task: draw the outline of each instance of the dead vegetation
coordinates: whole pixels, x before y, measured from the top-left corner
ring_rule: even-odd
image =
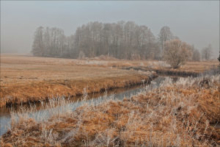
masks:
[[[88,146],[173,146],[179,146],[183,147],[194,146],[218,146],[220,143],[220,130],[209,124],[215,124],[220,121],[220,93],[219,76],[209,76],[211,77],[189,78],[186,79],[180,78],[174,85],[171,79],[167,78],[159,88],[148,93],[144,92],[129,99],[124,99],[123,101],[111,100],[105,102],[98,105],[91,105],[85,104],[74,111],[69,110],[55,115],[48,120],[40,122],[21,116],[19,121],[14,120],[12,115],[12,128],[5,134],[1,137],[1,146]]]
[[[37,101],[44,100],[55,97],[60,96],[71,96],[82,95],[84,88],[87,88],[87,93],[95,93],[111,89],[118,88],[127,87],[138,84],[142,84],[142,80],[146,81],[151,80],[149,77],[153,78],[155,74],[148,72],[127,71],[114,68],[104,67],[95,66],[87,64],[82,65],[78,64],[77,60],[64,59],[46,58],[31,57],[19,56],[12,56],[6,55],[1,57],[1,72],[0,103],[0,107],[4,106],[8,104],[17,104]]]
[[[177,72],[183,73],[182,72],[191,74],[198,73],[208,70],[219,64],[216,62],[190,62],[178,69],[170,69],[169,65],[161,61],[140,61],[118,60],[108,57],[101,57],[92,59],[78,60],[66,59],[48,58],[13,55],[1,55],[1,72],[0,103],[0,107],[4,106],[7,104],[16,104],[35,101],[44,100],[56,96],[73,96],[82,94],[83,88],[87,87],[89,93],[102,91],[108,89],[123,87],[139,84],[143,80],[147,81],[150,73],[138,72],[130,70],[129,71],[121,70],[118,68],[127,67],[134,67],[132,68],[141,67],[152,71],[179,73]]]

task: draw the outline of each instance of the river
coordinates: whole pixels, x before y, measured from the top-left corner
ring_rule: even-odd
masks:
[[[25,114],[26,114],[30,117],[35,119],[36,121],[40,121],[48,119],[52,115],[57,112],[67,111],[65,110],[67,109],[73,111],[80,106],[85,103],[91,104],[92,103],[96,105],[101,103],[106,100],[113,99],[121,100],[126,97],[126,98],[130,98],[135,95],[136,95],[141,92],[154,89],[158,87],[160,84],[165,78],[166,77],[159,77],[153,80],[152,80],[150,84],[146,85],[140,85],[135,87],[123,89],[114,90],[108,93],[104,93],[96,95],[89,96],[87,97],[92,97],[85,100],[78,100],[83,98],[72,98],[63,104],[61,105],[54,103],[58,100],[57,99],[51,100],[47,103],[43,102],[36,104],[27,105],[15,107],[13,111],[18,120],[18,115],[21,114],[22,116],[22,112],[19,110],[25,110]],[[12,108],[5,107],[0,109],[0,136],[4,134],[10,127],[11,122],[11,118],[10,111],[12,111]],[[45,105],[53,105],[53,107],[45,107]],[[146,89],[146,86],[148,86],[148,89]],[[60,98],[63,99],[65,98]],[[65,101],[67,100],[62,100]]]

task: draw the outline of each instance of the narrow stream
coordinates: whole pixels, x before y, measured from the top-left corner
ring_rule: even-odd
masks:
[[[29,110],[29,113],[28,110],[29,109],[31,108],[27,106],[19,107],[19,109],[26,109],[29,117],[33,118],[38,121],[47,120],[45,119],[50,118],[51,115],[57,112],[61,112],[67,110],[73,111],[77,108],[79,107],[86,102],[90,104],[91,103],[98,104],[106,100],[110,99],[114,99],[121,100],[126,97],[126,98],[130,98],[135,95],[143,91],[146,91],[146,85],[140,85],[142,86],[119,90],[120,91],[115,90],[111,92],[108,94],[104,94],[97,96],[95,95],[91,98],[87,100],[82,101],[78,101],[78,102],[75,100],[69,102],[64,105],[58,106],[60,105],[50,108],[45,108],[43,103],[36,105],[33,106],[36,107],[34,111],[33,110]],[[1,111],[0,116],[0,136],[4,134],[10,127],[11,117],[9,108],[1,108],[0,111]],[[149,90],[157,88],[160,84],[165,78],[166,77],[159,77],[155,79],[148,85],[150,88]],[[49,104],[51,102],[50,100]]]

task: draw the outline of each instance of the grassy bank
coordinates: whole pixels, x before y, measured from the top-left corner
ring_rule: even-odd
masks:
[[[0,107],[7,105],[41,101],[44,100],[59,96],[74,96],[83,94],[84,89],[86,89],[87,93],[95,93],[116,88],[121,88],[141,84],[144,82],[150,81],[155,75],[148,72],[126,71],[115,68],[106,67],[89,65],[84,64],[82,65],[77,64],[78,60],[65,59],[45,58],[36,57],[14,56],[4,55],[6,56],[1,56],[1,76],[0,99]]]
[[[180,78],[174,85],[170,79],[165,80],[159,88],[148,93],[144,92],[129,99],[124,99],[123,101],[111,100],[105,102],[98,105],[89,105],[85,104],[74,112],[68,111],[55,115],[47,121],[37,122],[22,115],[19,121],[12,120],[12,128],[5,134],[1,137],[1,146],[136,146],[179,146],[217,146],[220,142],[220,130],[210,125],[220,121],[220,93],[219,76],[208,76],[210,77],[190,78],[184,79]]]

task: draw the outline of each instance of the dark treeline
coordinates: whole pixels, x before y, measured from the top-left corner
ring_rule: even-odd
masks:
[[[110,56],[121,59],[161,59],[163,50],[164,43],[169,40],[178,38],[172,35],[170,28],[166,26],[161,28],[159,36],[155,37],[154,35],[148,27],[143,25],[138,25],[131,21],[127,22],[121,21],[116,23],[109,23],[91,22],[87,24],[77,28],[76,33],[70,36],[65,36],[64,31],[58,28],[41,27],[37,28],[34,36],[34,40],[32,48],[32,52],[34,56],[52,57],[75,58],[94,57],[103,55]],[[197,50],[194,52],[198,54]]]

